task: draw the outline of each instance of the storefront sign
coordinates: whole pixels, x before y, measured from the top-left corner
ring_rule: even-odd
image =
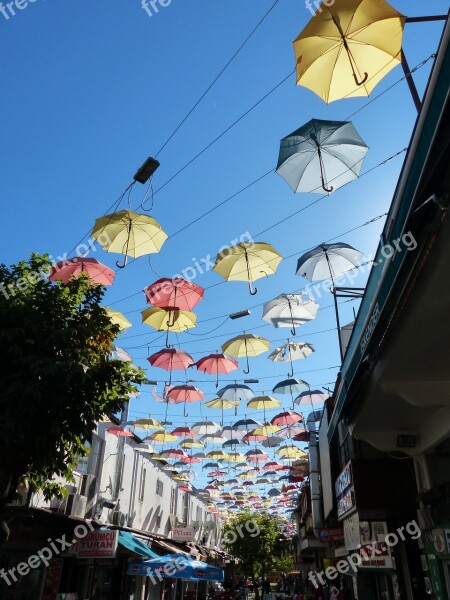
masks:
[[[346,549],[349,551],[357,549],[360,545],[360,536],[359,517],[357,512],[352,515],[343,521],[344,534],[345,544]]]
[[[172,535],[172,539],[176,541],[194,541],[195,537],[195,530],[191,527],[174,527]]]
[[[319,538],[322,543],[341,541],[344,540],[344,532],[343,528],[323,528],[319,530]]]
[[[118,530],[109,530],[107,531],[97,531],[89,533],[87,536],[77,542],[74,548],[79,558],[114,558],[116,554],[118,542]]]
[[[353,488],[351,488],[338,500],[337,509],[338,517],[342,517],[345,514],[350,510],[355,507],[354,492]]]
[[[361,567],[368,568],[386,568],[390,569],[394,568],[393,561],[388,546],[384,543],[377,543],[375,544],[370,544],[363,546],[357,551],[362,560]]]
[[[352,483],[351,463],[348,463],[340,474],[335,483],[335,488],[337,498],[338,497],[343,494]]]

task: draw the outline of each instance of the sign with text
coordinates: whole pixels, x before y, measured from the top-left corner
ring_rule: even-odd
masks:
[[[319,530],[319,538],[322,543],[341,541],[344,540],[344,532],[343,528],[323,528]]]
[[[174,527],[172,535],[172,539],[176,541],[194,541],[195,537],[195,532],[194,528],[190,527]]]
[[[116,530],[110,530],[106,531],[96,531],[88,533],[83,539],[78,540],[74,548],[76,553],[79,558],[114,558],[116,554],[118,542],[118,536],[119,532]]]

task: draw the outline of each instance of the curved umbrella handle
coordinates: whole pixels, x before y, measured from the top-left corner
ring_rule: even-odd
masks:
[[[245,346],[246,356],[247,368],[242,370],[244,374],[249,374],[250,372],[250,368],[248,355],[247,344],[246,338],[244,338],[245,340]]]
[[[126,254],[124,261],[122,265],[118,263],[120,262],[118,261],[116,261],[115,265],[116,263],[117,268],[122,269],[126,267],[127,265],[128,257]]]
[[[360,81],[358,81],[358,77],[355,72],[354,74],[353,72],[354,79],[357,86],[361,86],[365,84],[368,78],[368,73],[366,72],[364,72],[364,76],[362,80]]]
[[[252,289],[252,284],[249,280],[248,286],[249,284],[249,290],[251,296],[252,294],[252,296],[257,294],[257,288]]]
[[[166,332],[166,340],[165,342],[166,348],[170,348],[172,346],[169,343],[169,329],[167,329]]]

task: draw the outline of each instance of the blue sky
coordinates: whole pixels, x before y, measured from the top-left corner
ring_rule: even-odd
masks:
[[[131,180],[133,174],[147,156],[155,154],[179,122],[273,2],[269,0],[227,1],[176,0],[149,18],[137,0],[89,3],[72,0],[37,0],[8,20],[0,14],[0,50],[2,57],[1,134],[2,261],[8,264],[28,256],[33,250],[60,256],[74,248]],[[156,196],[152,214],[170,235],[275,166],[280,139],[312,118],[344,120],[361,107],[366,107],[351,120],[370,149],[362,169],[363,173],[408,145],[416,113],[405,81],[368,106],[366,98],[340,101],[328,105],[305,88],[296,87],[293,76]],[[248,231],[256,240],[271,243],[283,257],[304,251],[379,216],[388,209],[403,160],[402,155],[258,237],[258,233],[319,197],[312,194],[294,194],[283,180],[274,173],[166,243],[161,253],[152,257],[152,266],[162,276],[170,276],[193,264],[193,259],[214,256],[219,248]],[[311,16],[299,0],[281,0],[255,35],[159,157],[161,165],[153,181],[156,190],[245,111],[290,73],[295,63],[291,43]],[[218,317],[262,303],[283,292],[293,292],[308,283],[295,274],[296,256],[282,263],[276,275],[257,282],[258,294],[251,298],[244,283],[224,283],[208,289],[198,309],[198,329],[179,337],[180,346],[198,359],[244,329],[273,340],[273,347],[287,339],[288,329],[275,329],[261,321],[261,307],[253,308],[251,317],[233,322]],[[119,342],[146,369],[146,357],[164,343],[152,329],[141,325],[139,311],[145,307],[145,297],[138,292],[157,278],[145,256],[117,274],[115,285],[107,293],[105,304],[125,313],[134,324]],[[322,298],[317,319],[298,330],[297,339],[315,344],[315,354],[295,364],[297,374],[315,387],[333,386],[339,362],[337,339],[331,295]],[[406,24],[403,48],[412,67],[436,51],[443,24]],[[286,366],[271,363],[264,355],[252,360],[250,377],[261,378],[255,390],[266,393],[287,374]],[[380,220],[339,238],[367,254],[375,250],[384,220]],[[162,416],[163,409],[153,401],[146,387],[131,407],[132,416]],[[394,7],[410,16],[430,13],[429,2],[415,2],[413,14],[407,0],[397,0]],[[211,399],[216,388],[210,378],[194,372],[190,373]],[[399,66],[373,91],[373,98],[403,76]],[[431,65],[431,61],[414,75],[420,91],[424,90]],[[212,271],[194,280],[206,288],[223,280]],[[111,267],[119,257],[99,250],[93,255]],[[352,320],[352,304],[342,305],[342,323]],[[136,186],[131,199],[133,207],[139,204],[145,188]],[[433,1],[433,14],[446,13],[447,1]],[[184,423],[180,409],[168,407],[174,424]],[[188,423],[200,419],[200,405],[191,405]],[[165,379],[165,371],[147,368],[149,378]],[[202,408],[203,417],[221,418],[213,410]],[[354,285],[364,285],[365,275],[359,276]]]

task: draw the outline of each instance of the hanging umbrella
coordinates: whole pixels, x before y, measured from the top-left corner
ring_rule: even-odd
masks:
[[[153,443],[160,443],[164,444],[164,443],[177,441],[178,438],[174,435],[170,433],[163,429],[162,430],[156,431],[146,438],[147,439]]]
[[[249,462],[263,462],[267,461],[269,457],[268,454],[263,451],[259,449],[255,449],[250,451],[249,451],[245,454],[246,458]]]
[[[213,451],[209,452],[206,454],[206,458],[220,461],[226,461],[228,457],[227,453],[221,450],[215,450]]]
[[[114,435],[118,437],[134,437],[134,434],[120,426],[114,426],[109,428],[108,429],[107,427],[106,432]]]
[[[242,242],[228,249],[226,253],[219,253],[216,258],[215,264],[213,270],[224,277],[228,281],[247,281],[251,295],[257,294],[257,290],[252,290],[252,283],[261,277],[270,275],[275,273],[282,258],[270,244],[264,243],[246,242]]]
[[[179,458],[187,456],[184,450],[178,449],[169,449],[162,452],[161,451],[161,455],[170,458]]]
[[[124,254],[126,259],[122,265],[116,262],[117,267],[122,268],[126,266],[128,256],[135,258],[148,254],[160,252],[162,246],[168,237],[157,221],[148,215],[136,213],[129,210],[124,210],[96,219],[91,235],[106,251]]]
[[[73,278],[78,278],[81,274],[85,274],[92,283],[108,286],[113,284],[115,275],[114,271],[93,258],[81,257],[77,257],[66,259],[52,267],[49,277],[50,281],[60,281],[65,285]]]
[[[248,431],[255,428],[255,427],[259,427],[262,426],[262,423],[253,419],[249,418],[245,418],[236,422],[233,426],[233,430],[234,429],[241,431]]]
[[[238,463],[243,461],[245,460],[245,456],[241,453],[237,452],[231,452],[229,453],[228,454],[228,459],[227,457],[228,462]]]
[[[245,442],[243,438],[230,438],[232,439],[227,439],[223,444],[224,449],[229,447],[234,448],[238,446],[244,446],[248,445],[246,441]]]
[[[293,440],[295,440],[296,436],[305,432],[305,428],[303,424],[297,423],[299,424],[287,426],[282,429],[278,430],[278,435],[283,438],[289,438]]]
[[[202,466],[202,469],[209,468],[217,468],[217,469],[221,467],[220,463],[218,462],[213,461],[209,461]]]
[[[209,374],[216,374],[216,387],[218,387],[218,377],[219,373],[226,374],[239,368],[239,365],[237,361],[223,354],[215,353],[202,358],[198,361],[195,364],[198,370],[202,371]]]
[[[197,316],[193,313],[176,309],[173,310],[156,307],[151,307],[141,312],[143,323],[152,327],[158,331],[166,331],[166,347],[168,347],[168,337],[169,331],[180,333],[196,326]]]
[[[121,312],[113,310],[108,308],[104,308],[104,309],[112,323],[119,326],[120,330],[126,329],[132,326],[130,322]]]
[[[368,149],[351,122],[332,121],[313,119],[281,140],[277,171],[295,192],[320,193],[324,190],[329,193],[359,177],[363,162]]]
[[[272,462],[268,462],[261,468],[265,471],[278,470],[282,469],[282,465],[279,463],[275,461],[270,461]]]
[[[176,277],[171,279],[167,278],[160,279],[144,289],[148,304],[168,309],[178,309],[190,312],[204,296],[204,289],[201,287],[180,277]]]
[[[292,377],[294,369],[293,368],[293,361],[296,360],[305,358],[315,351],[312,344],[301,342],[289,341],[288,339],[287,343],[277,348],[268,355],[269,359],[275,362],[290,362],[291,369],[287,377]]]
[[[194,386],[190,385],[178,385],[170,388],[167,393],[167,397],[172,400],[176,403],[180,403],[184,402],[184,416],[187,416],[186,407],[187,403],[192,403],[197,401],[201,401],[204,397],[204,393],[200,390]]]
[[[343,360],[343,354],[340,331],[339,316],[336,289],[336,279],[345,273],[357,267],[362,256],[362,253],[346,243],[339,243],[327,244],[323,244],[304,254],[298,259],[296,274],[302,276],[311,281],[317,281],[321,280],[332,279],[334,288],[332,292],[333,293],[341,358]]]
[[[275,488],[271,488],[267,493],[268,496],[272,497],[281,496],[282,494],[283,493],[279,490]]]
[[[210,433],[208,434],[204,434],[200,439],[205,446],[209,443],[210,444],[223,444],[226,439],[217,433]]]
[[[329,395],[325,393],[320,390],[309,390],[301,393],[295,398],[294,402],[299,405],[311,404],[311,405],[325,402],[329,397]]]
[[[181,462],[187,464],[193,464],[202,462],[200,460],[200,459],[193,456],[187,456],[181,458]]]
[[[302,325],[311,320],[315,319],[319,306],[319,304],[304,294],[282,294],[263,305],[262,319],[268,322],[277,328],[282,327],[291,327],[292,336],[296,334],[296,326]]]
[[[202,421],[194,424],[191,428],[194,431],[199,434],[211,434],[216,433],[222,428],[217,423],[210,421]]]
[[[401,60],[402,37],[405,18],[384,0],[335,0],[332,4],[321,4],[320,9],[308,23],[293,43],[297,67],[297,84],[308,88],[318,95],[327,103],[347,97],[368,96],[374,88]]]
[[[123,349],[113,345],[112,348],[110,357],[112,358],[110,359],[120,360],[124,362],[128,362],[133,360],[130,354]]]
[[[297,447],[293,445],[287,445],[281,447],[274,452],[282,458],[302,458],[307,457],[307,454]]]
[[[284,441],[284,438],[279,436],[280,435],[273,435],[264,440],[261,442],[263,446],[268,448],[272,448],[277,446]]]
[[[186,438],[179,444],[181,447],[186,448],[192,449],[195,448],[203,448],[204,446],[202,443],[194,439],[190,438]],[[198,433],[193,433],[193,435],[198,435]],[[173,433],[173,435],[177,435],[175,434]]]
[[[305,431],[298,433],[292,437],[292,440],[298,442],[309,442],[309,438],[310,438],[309,432]]]
[[[248,400],[254,397],[255,395],[249,386],[242,384],[230,384],[220,389],[217,393],[218,397],[228,400],[233,401],[237,401]]]
[[[211,408],[220,409],[222,413],[221,425],[223,425],[223,419],[224,421],[223,413],[224,409],[236,408],[239,402],[227,400],[220,398],[215,398],[204,403],[204,406]]]
[[[265,414],[266,409],[275,408],[281,406],[281,402],[277,399],[271,396],[258,396],[247,402],[247,406],[255,410],[263,410],[264,418],[264,422],[266,421]]]
[[[147,429],[152,429],[159,430],[163,428],[161,423],[157,420],[153,418],[141,418],[136,420],[132,423],[135,427],[139,427]]]
[[[302,415],[293,411],[286,411],[276,415],[276,416],[272,418],[271,423],[276,426],[280,427],[287,426],[303,421]]]
[[[185,426],[186,427],[177,427],[171,432],[172,434],[178,436],[176,437],[181,437],[188,438],[197,436],[198,434],[192,431],[189,427]]]
[[[255,357],[269,350],[270,348],[270,342],[263,337],[245,333],[229,340],[222,345],[222,349],[224,353],[227,353],[238,358],[246,357],[247,364],[247,368],[242,371],[246,374],[250,373],[249,362],[249,356]]]
[[[238,429],[233,426],[226,426],[221,429],[221,430],[220,434],[228,440],[235,438],[240,439],[244,435],[244,431]]]
[[[186,370],[195,363],[194,359],[187,353],[181,350],[173,348],[165,348],[153,354],[147,359],[152,366],[164,369],[170,372],[169,386],[171,384],[172,370]]]
[[[281,394],[285,394],[290,393],[291,395],[296,392],[298,393],[306,389],[310,386],[304,381],[300,379],[288,379],[277,383],[273,389],[273,393]]]
[[[327,244],[323,243],[312,250],[307,252],[300,257],[298,261],[296,274],[306,278],[311,281],[316,281],[330,279],[335,280],[346,272],[355,268],[359,263],[362,253],[346,243],[339,243]]]

